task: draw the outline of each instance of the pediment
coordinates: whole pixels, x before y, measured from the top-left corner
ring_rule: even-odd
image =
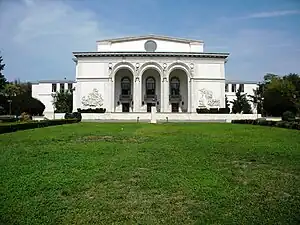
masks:
[[[101,51],[103,52],[107,51],[120,52],[203,52],[203,41],[197,40],[188,39],[171,37],[166,36],[152,35],[146,35],[144,36],[126,37],[111,39],[97,41],[97,51]]]
[[[159,41],[159,40],[172,42],[183,43],[203,43],[203,41],[201,40],[197,40],[181,38],[172,37],[168,36],[156,35],[146,35],[142,36],[130,36],[126,37],[109,39],[101,40],[97,41],[98,43],[101,42],[108,42],[112,43],[123,42],[135,41],[142,40],[155,40]]]

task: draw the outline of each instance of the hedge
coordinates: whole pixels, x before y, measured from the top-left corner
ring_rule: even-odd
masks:
[[[232,123],[237,124],[247,124],[258,125],[265,126],[278,127],[291,129],[295,129],[300,130],[300,122],[294,122],[296,121],[291,122],[285,121],[268,121],[264,119],[257,119],[255,120],[232,120],[231,124]]]
[[[209,108],[211,109],[203,108],[197,108],[196,111],[199,114],[228,114],[230,113],[230,109],[228,108]]]
[[[14,122],[18,121],[18,118],[16,116],[8,115],[1,115],[0,118],[0,122]]]
[[[91,109],[93,108],[84,109],[78,108],[77,111],[81,113],[104,113],[106,112],[106,108],[99,108]]]
[[[13,132],[21,130],[25,130],[30,129],[45,127],[59,125],[74,123],[79,122],[77,119],[61,119],[57,120],[53,120],[35,121],[23,123],[20,123],[0,124],[0,134]]]

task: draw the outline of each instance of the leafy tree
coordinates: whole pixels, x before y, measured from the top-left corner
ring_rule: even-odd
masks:
[[[263,88],[264,88],[263,84],[258,84],[258,87],[255,89],[253,89],[253,95],[248,95],[249,99],[250,97],[250,102],[254,103],[253,104],[256,108],[258,114],[263,114]]]
[[[1,63],[3,62],[3,59],[1,55],[0,58],[0,91],[2,91],[7,83],[6,77],[5,79],[3,72],[2,74],[3,69],[4,71],[5,64]]]
[[[58,92],[57,92],[51,96],[53,96],[53,103],[55,110],[55,112],[60,113],[68,113],[72,112],[73,104],[73,91],[66,90],[62,90]]]
[[[230,102],[233,104],[232,108],[232,112],[235,113],[240,113],[242,112],[246,114],[251,113],[252,113],[251,107],[246,97],[246,94],[241,94],[241,90],[240,87],[236,93],[236,99]]]
[[[230,104],[229,103],[227,96],[226,94],[225,96],[225,108],[228,109],[229,109]]]
[[[263,98],[264,98],[263,103],[263,107],[267,114],[273,116],[281,116],[286,111],[290,111],[296,114],[299,110],[300,97],[299,94],[300,86],[299,88],[300,77],[294,73],[283,77],[277,76],[268,77],[267,80],[265,75],[264,87]]]

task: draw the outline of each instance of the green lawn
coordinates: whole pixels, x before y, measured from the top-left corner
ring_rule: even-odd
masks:
[[[300,224],[300,132],[296,130],[237,124],[174,123],[153,125],[149,124],[80,123],[22,131],[0,135],[0,224],[167,224]]]

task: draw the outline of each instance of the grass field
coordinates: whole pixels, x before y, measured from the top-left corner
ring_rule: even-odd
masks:
[[[0,135],[0,183],[0,224],[160,224],[300,224],[300,131],[250,125],[193,123],[187,124],[122,124],[80,123],[22,131]]]

